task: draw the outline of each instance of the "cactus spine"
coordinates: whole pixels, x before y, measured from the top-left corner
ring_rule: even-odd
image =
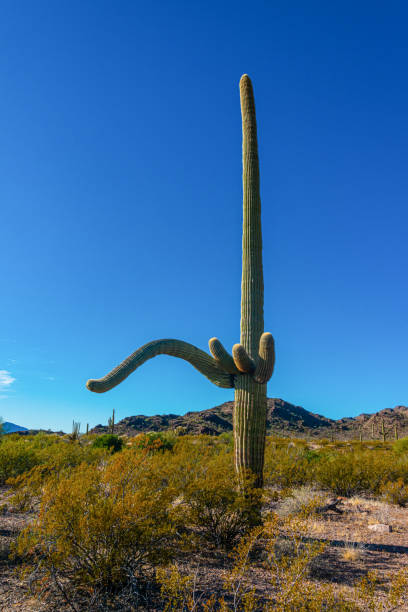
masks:
[[[243,143],[243,227],[242,250],[241,319],[241,331],[240,344],[234,344],[231,356],[217,338],[211,338],[208,343],[211,356],[195,346],[180,340],[170,339],[155,340],[141,347],[101,379],[88,380],[87,385],[89,390],[99,393],[107,391],[121,382],[146,361],[161,353],[181,358],[187,361],[218,387],[235,388],[234,425],[235,467],[242,484],[248,472],[254,474],[256,486],[262,486],[266,425],[266,410],[267,406],[266,385],[273,373],[275,358],[273,335],[264,332],[263,299],[264,288],[263,284],[261,211],[255,106],[252,85],[249,76],[243,75],[240,81],[240,90]]]

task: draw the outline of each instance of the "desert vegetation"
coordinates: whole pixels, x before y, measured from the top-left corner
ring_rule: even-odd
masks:
[[[173,432],[144,434],[132,438],[104,435],[61,436],[41,434],[33,436],[8,435],[1,438],[0,451],[2,543],[1,562],[5,577],[1,596],[4,609],[47,610],[177,610],[189,611],[312,610],[407,610],[406,591],[408,576],[407,517],[408,455],[406,442],[349,442],[313,441],[267,437],[264,488],[255,488],[250,475],[243,490],[234,467],[233,435],[228,433],[217,437],[179,435]]]

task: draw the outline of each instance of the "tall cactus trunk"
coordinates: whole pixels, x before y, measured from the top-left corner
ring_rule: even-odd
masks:
[[[258,359],[259,342],[264,329],[263,302],[264,288],[263,283],[261,210],[255,105],[252,85],[248,76],[244,75],[240,81],[240,88],[243,138],[243,216],[241,309],[241,343],[254,362]],[[267,407],[266,384],[258,383],[249,375],[237,377],[235,389],[234,426],[235,456],[235,468],[241,476],[250,471],[255,477],[257,486],[262,486],[266,425],[266,411]]]

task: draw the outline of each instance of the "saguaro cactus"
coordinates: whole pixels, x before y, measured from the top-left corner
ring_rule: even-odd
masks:
[[[384,423],[384,419],[382,417],[381,422],[381,434],[383,442],[385,442],[387,434],[387,433],[385,429]]]
[[[115,420],[115,409],[113,409],[112,414],[112,418],[111,416],[108,420],[108,428],[111,434],[114,434]]]
[[[271,333],[264,333],[261,211],[255,106],[252,85],[248,75],[243,75],[240,80],[243,144],[243,215],[241,313],[241,342],[233,346],[231,356],[217,338],[210,338],[209,343],[210,355],[198,348],[181,340],[169,339],[156,340],[145,344],[104,377],[96,380],[88,380],[87,385],[89,390],[100,393],[107,391],[116,386],[146,361],[160,354],[170,355],[186,360],[218,387],[235,388],[234,421],[235,467],[242,482],[248,472],[255,476],[255,484],[262,487],[267,405],[266,384],[272,375],[275,361],[274,342]]]

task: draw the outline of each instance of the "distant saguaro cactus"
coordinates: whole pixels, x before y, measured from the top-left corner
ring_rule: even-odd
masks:
[[[117,385],[149,359],[161,354],[182,358],[190,363],[213,383],[219,387],[235,389],[235,398],[233,423],[234,429],[235,467],[242,483],[247,472],[254,474],[256,486],[262,486],[263,474],[267,406],[266,385],[273,373],[275,358],[273,335],[264,332],[263,300],[264,296],[262,254],[261,213],[256,117],[252,84],[248,75],[243,75],[240,81],[243,145],[243,213],[241,315],[241,342],[233,346],[231,356],[217,338],[210,338],[209,343],[210,355],[198,348],[181,340],[169,339],[155,340],[144,345],[126,359],[103,378],[86,382],[88,389],[98,393],[106,392]]]
[[[381,422],[381,432],[382,440],[384,443],[386,439],[387,433],[385,429],[384,423],[384,419],[382,417]]]
[[[115,420],[115,409],[113,409],[112,413],[112,417],[108,418],[108,428],[111,434],[114,434]]]

